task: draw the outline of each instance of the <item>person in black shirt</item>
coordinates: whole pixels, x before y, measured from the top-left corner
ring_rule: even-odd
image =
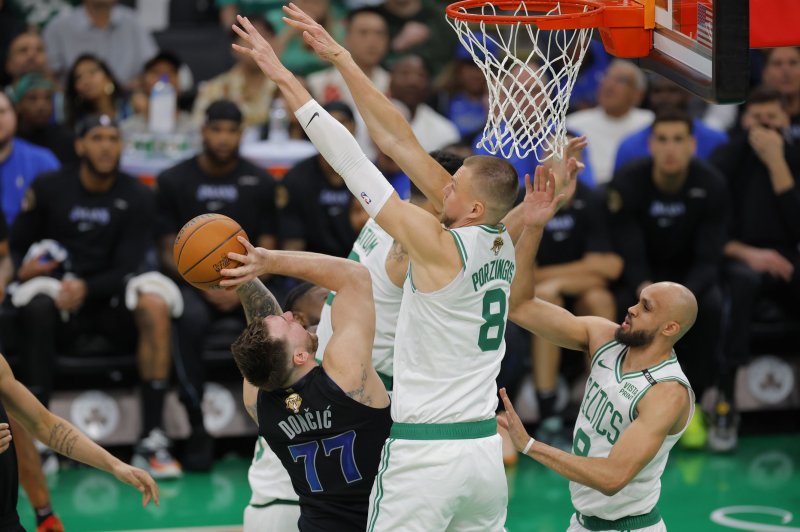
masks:
[[[277,246],[277,226],[273,179],[268,173],[241,158],[238,151],[242,133],[242,113],[232,101],[218,100],[206,109],[206,122],[202,130],[203,152],[163,172],[157,180],[158,229],[161,264],[166,273],[180,284],[185,309],[178,321],[179,348],[175,355],[176,364],[180,364],[182,371],[178,372],[180,397],[187,409],[192,432],[182,464],[189,470],[207,470],[212,466],[213,442],[204,429],[201,405],[206,378],[202,354],[208,331],[212,322],[220,318],[234,316],[240,318],[242,327],[245,323],[236,292],[221,290],[199,290],[183,281],[176,268],[172,250],[176,235],[184,223],[198,215],[209,212],[224,214],[236,220],[255,243],[271,249]]]
[[[5,358],[0,354],[0,529],[4,532],[24,532],[17,513],[18,483],[13,434],[9,443],[8,424],[9,419],[6,409],[32,434],[41,441],[63,455],[114,475],[119,481],[129,484],[142,493],[143,507],[153,500],[159,505],[157,485],[147,472],[123,463],[103,449],[65,420],[49,412],[15,377]]]
[[[607,217],[601,194],[578,181],[574,196],[568,204],[561,208],[545,227],[537,256],[537,297],[561,307],[571,307],[578,316],[600,316],[613,321],[616,317],[615,301],[608,284],[617,279],[622,271],[622,260],[614,251],[608,228]],[[541,337],[534,335],[532,339],[533,374],[541,422],[537,438],[549,444],[571,449],[571,437],[567,439],[563,433],[564,422],[555,407],[557,382],[561,357],[561,348]]]
[[[127,281],[139,272],[152,241],[154,213],[154,194],[136,179],[118,171],[122,143],[116,123],[106,115],[90,115],[80,123],[76,148],[82,160],[80,166],[38,176],[26,193],[21,212],[11,229],[10,246],[19,281],[44,283],[42,276],[61,278],[54,297],[40,292],[19,307],[24,369],[32,389],[44,404],[48,402],[54,378],[54,359],[58,346],[70,352],[85,349],[86,338],[106,340],[109,350],[129,351],[135,344],[142,386],[143,437],[137,446],[134,461],[162,478],[178,476],[181,468],[167,450],[168,442],[160,428],[170,366],[170,317],[168,304],[160,294],[140,293],[134,311],[126,308],[124,295]],[[55,241],[46,252],[32,250],[45,239]]]
[[[296,277],[335,291],[331,312],[333,332],[321,364],[316,363],[317,337],[305,330],[291,312],[255,318],[232,346],[234,359],[244,378],[244,401],[246,409],[259,426],[259,431],[279,458],[289,474],[300,501],[301,516],[298,523],[300,532],[360,532],[366,529],[370,493],[377,471],[382,448],[391,427],[389,395],[372,364],[372,352],[375,330],[375,310],[369,271],[355,261],[316,254],[266,250],[254,247],[241,238],[248,255],[229,253],[229,257],[242,263],[240,267],[221,271],[228,279],[221,281],[222,286],[239,286],[240,293],[259,275],[270,273]]]
[[[719,406],[721,421],[719,430],[711,433],[721,450],[731,450],[736,444],[736,416],[730,402],[733,398],[735,373],[738,367],[748,361],[750,341],[750,322],[756,314],[761,319],[780,320],[797,311],[797,303],[800,299],[800,190],[796,183],[800,170],[800,146],[788,135],[789,119],[781,94],[772,89],[758,88],[750,93],[742,118],[743,132],[715,151],[710,161],[725,175],[732,200],[732,210],[724,249],[727,284],[730,300],[729,334],[727,348],[728,362],[721,371],[721,390],[723,397]]]
[[[651,157],[632,163],[621,170],[610,183],[608,194],[612,236],[625,264],[617,296],[620,313],[636,301],[643,288],[657,281],[672,281],[685,285],[698,299],[700,310],[697,323],[683,341],[685,354],[681,363],[699,398],[713,380],[713,367],[721,351],[716,341],[720,333],[722,298],[718,278],[723,246],[728,199],[723,179],[714,168],[692,157],[695,147],[691,119],[684,111],[663,109],[656,117],[650,139]]]
[[[316,155],[298,163],[284,176],[276,196],[282,208],[281,217],[281,233],[284,250],[301,250],[341,257],[347,256],[357,235],[350,223],[349,212],[351,201],[351,194],[342,177],[338,175],[321,155]],[[339,102],[331,102],[323,107],[335,118],[346,127],[351,134],[355,132],[355,122],[353,112],[346,104]]]

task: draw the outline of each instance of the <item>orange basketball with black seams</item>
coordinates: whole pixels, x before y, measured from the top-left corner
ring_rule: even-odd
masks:
[[[173,247],[173,255],[178,270],[184,279],[195,287],[208,290],[219,289],[219,282],[224,277],[219,274],[220,270],[239,266],[238,262],[230,260],[227,255],[230,252],[246,254],[244,246],[237,240],[238,236],[248,237],[245,232],[235,220],[220,214],[208,213],[197,216],[185,224],[176,237]]]

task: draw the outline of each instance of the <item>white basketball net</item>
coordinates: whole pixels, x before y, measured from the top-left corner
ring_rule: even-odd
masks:
[[[560,159],[567,141],[565,119],[571,93],[592,34],[592,28],[572,30],[542,30],[531,24],[518,23],[506,24],[480,22],[473,23],[448,17],[448,21],[458,35],[461,42],[481,69],[488,83],[489,99],[488,117],[479,146],[494,154],[500,154],[508,159],[513,155],[523,159],[533,151],[538,161],[542,162],[554,156]],[[525,16],[542,14],[530,12],[522,1],[514,12],[498,12],[496,6],[488,3],[479,8],[482,15]],[[562,14],[558,3],[547,15]]]

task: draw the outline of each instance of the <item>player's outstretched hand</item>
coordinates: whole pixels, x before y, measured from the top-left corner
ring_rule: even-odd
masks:
[[[0,454],[6,451],[9,447],[12,440],[12,437],[9,425],[8,423],[0,423]]]
[[[142,495],[142,504],[146,507],[152,499],[157,506],[160,504],[159,499],[158,487],[152,477],[144,470],[131,466],[120,461],[112,470],[113,475],[120,481],[130,485],[137,489]]]
[[[543,228],[556,213],[560,202],[566,200],[566,194],[562,193],[556,196],[555,191],[556,185],[554,172],[541,165],[536,168],[533,183],[526,173],[525,180],[526,193],[522,205],[522,221],[525,226],[538,229]]]
[[[233,25],[232,28],[236,34],[240,36],[247,44],[247,46],[242,46],[234,43],[232,46],[234,50],[240,53],[251,56],[262,71],[266,76],[275,81],[294,76],[280,61],[274,50],[271,46],[252,24],[247,17],[237,15],[237,19],[238,25]]]
[[[519,417],[515,411],[513,405],[507,395],[505,388],[501,388],[499,392],[504,405],[505,411],[497,416],[498,424],[502,427],[507,430],[516,449],[520,451],[524,449],[530,439],[529,435],[525,429]]]
[[[346,53],[346,49],[339,44],[326,30],[323,26],[318,23],[292,2],[282,8],[287,16],[283,17],[283,21],[291,27],[302,33],[304,41],[323,59],[332,62],[340,55]]]
[[[268,251],[263,248],[256,248],[249,241],[243,237],[239,236],[238,239],[246,249],[246,255],[232,252],[228,252],[228,258],[239,263],[240,267],[223,269],[219,272],[224,278],[218,283],[223,288],[234,287],[252,280],[259,276],[269,272],[267,268],[268,262]]]

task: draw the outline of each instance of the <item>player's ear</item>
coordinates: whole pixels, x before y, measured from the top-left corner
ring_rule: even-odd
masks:
[[[297,349],[294,353],[292,361],[294,366],[301,366],[305,364],[309,359],[311,355],[306,351]]]
[[[662,330],[662,334],[666,336],[671,337],[679,334],[681,330],[680,324],[676,321],[673,320],[666,323]]]
[[[81,138],[76,138],[74,142],[74,148],[77,155],[82,157],[85,153],[83,139]]]
[[[485,204],[479,201],[474,201],[472,205],[472,209],[468,217],[469,218],[475,220],[480,219],[485,214],[486,210]]]

